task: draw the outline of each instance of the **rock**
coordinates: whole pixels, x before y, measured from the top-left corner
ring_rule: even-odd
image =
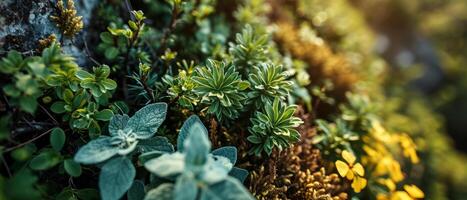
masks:
[[[65,53],[72,55],[77,58],[77,62],[81,65],[86,63],[86,55],[84,49],[83,35],[86,35],[94,7],[98,4],[98,0],[75,0],[75,5],[78,15],[82,16],[84,27],[82,31],[74,37],[72,42],[70,39],[62,38],[62,35],[56,27],[55,23],[50,20],[50,16],[56,14],[56,0],[1,0],[0,5],[0,55],[4,55],[8,50],[16,50],[27,55],[37,54],[38,42],[39,40],[47,37],[52,34],[57,35],[57,40],[62,41],[62,48]]]

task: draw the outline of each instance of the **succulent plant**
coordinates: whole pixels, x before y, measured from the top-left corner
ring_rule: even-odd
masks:
[[[266,103],[262,112],[256,112],[254,116],[251,120],[252,125],[248,128],[251,134],[247,139],[255,146],[249,152],[259,156],[263,151],[270,155],[274,147],[280,150],[288,147],[299,140],[300,136],[299,132],[295,128],[303,123],[301,119],[293,116],[297,106],[284,104],[276,97],[272,104]]]
[[[239,73],[235,71],[235,67],[231,64],[212,60],[208,60],[207,65],[197,69],[196,73],[193,77],[193,81],[197,84],[193,90],[201,97],[201,103],[202,103],[208,106],[208,113],[216,116],[219,121],[223,121],[237,118],[244,105],[244,102],[248,95],[243,91],[249,87],[249,83],[245,81],[241,80]]]
[[[279,98],[281,100],[285,100],[291,89],[292,82],[286,80],[287,76],[285,72],[283,71],[281,66],[273,64],[262,63],[254,67],[254,69],[250,75],[248,80],[249,80],[251,86],[251,90],[248,94],[248,101],[253,104],[257,107],[263,107],[266,103],[272,104],[275,98]]]

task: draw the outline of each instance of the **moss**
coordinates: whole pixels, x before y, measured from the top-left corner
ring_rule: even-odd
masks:
[[[286,22],[277,22],[277,31],[274,38],[283,51],[288,52],[295,58],[305,61],[309,66],[308,70],[311,77],[311,80],[317,83],[326,79],[331,80],[335,87],[335,91],[333,92],[333,96],[336,97],[342,101],[345,97],[345,92],[350,91],[359,79],[357,73],[352,69],[351,65],[344,56],[332,52],[332,50],[325,44],[319,44],[304,40],[300,36],[299,29],[290,23]]]
[[[348,195],[346,192],[348,185],[335,173],[326,172],[326,167],[329,163],[322,159],[320,150],[315,147],[312,143],[312,139],[316,134],[316,130],[311,123],[311,118],[309,114],[304,114],[303,109],[299,116],[306,122],[298,128],[301,135],[301,140],[293,146],[281,152],[276,151],[267,159],[261,164],[254,169],[249,178],[249,188],[253,195],[258,199],[325,199],[330,199],[341,200],[348,199]]]

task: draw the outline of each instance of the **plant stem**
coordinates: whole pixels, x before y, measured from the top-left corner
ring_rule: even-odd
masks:
[[[7,173],[9,176],[10,178],[12,176],[11,172],[7,163],[6,162],[6,161],[3,156],[4,155],[0,154],[0,157],[3,164],[7,172]]]
[[[49,112],[48,112],[46,108],[45,108],[40,104],[39,103],[40,108],[54,121],[54,125],[57,125],[58,127],[59,123]]]
[[[177,20],[178,16],[180,13],[179,7],[176,5],[174,5],[174,9],[172,11],[171,21],[170,22],[168,28],[165,29],[163,35],[161,42],[160,50],[162,51],[166,48],[167,44],[167,42],[168,38],[175,28],[177,23]]]
[[[11,147],[3,151],[3,153],[9,152],[16,149],[21,147],[32,142],[33,142],[38,139],[49,133],[54,129],[52,128],[43,133],[25,142],[19,144],[13,147]]]
[[[142,84],[144,89],[149,96],[150,96],[150,100],[154,103],[155,103],[155,97],[153,91],[147,84],[146,79],[147,81],[147,77],[148,76],[144,75],[141,80],[141,84]]]

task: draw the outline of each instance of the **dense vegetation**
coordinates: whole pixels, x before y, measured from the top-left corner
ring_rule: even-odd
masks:
[[[346,1],[290,0],[247,0],[227,1],[205,0],[173,0],[139,1],[109,0],[98,2],[87,25],[80,16],[73,0],[51,2],[54,10],[48,20],[53,23],[55,32],[37,41],[36,48],[26,52],[14,48],[17,44],[1,50],[0,148],[2,167],[0,178],[0,199],[127,199],[131,200],[176,199],[374,199],[382,200],[439,199],[460,199],[464,198],[467,178],[464,156],[453,149],[443,131],[441,119],[422,96],[406,90],[404,86],[414,78],[408,72],[392,67],[390,60],[374,51],[375,33],[365,19],[365,0]],[[85,57],[74,56],[64,50],[69,44],[82,48]],[[441,92],[434,95],[442,110],[448,106],[446,96]]]

